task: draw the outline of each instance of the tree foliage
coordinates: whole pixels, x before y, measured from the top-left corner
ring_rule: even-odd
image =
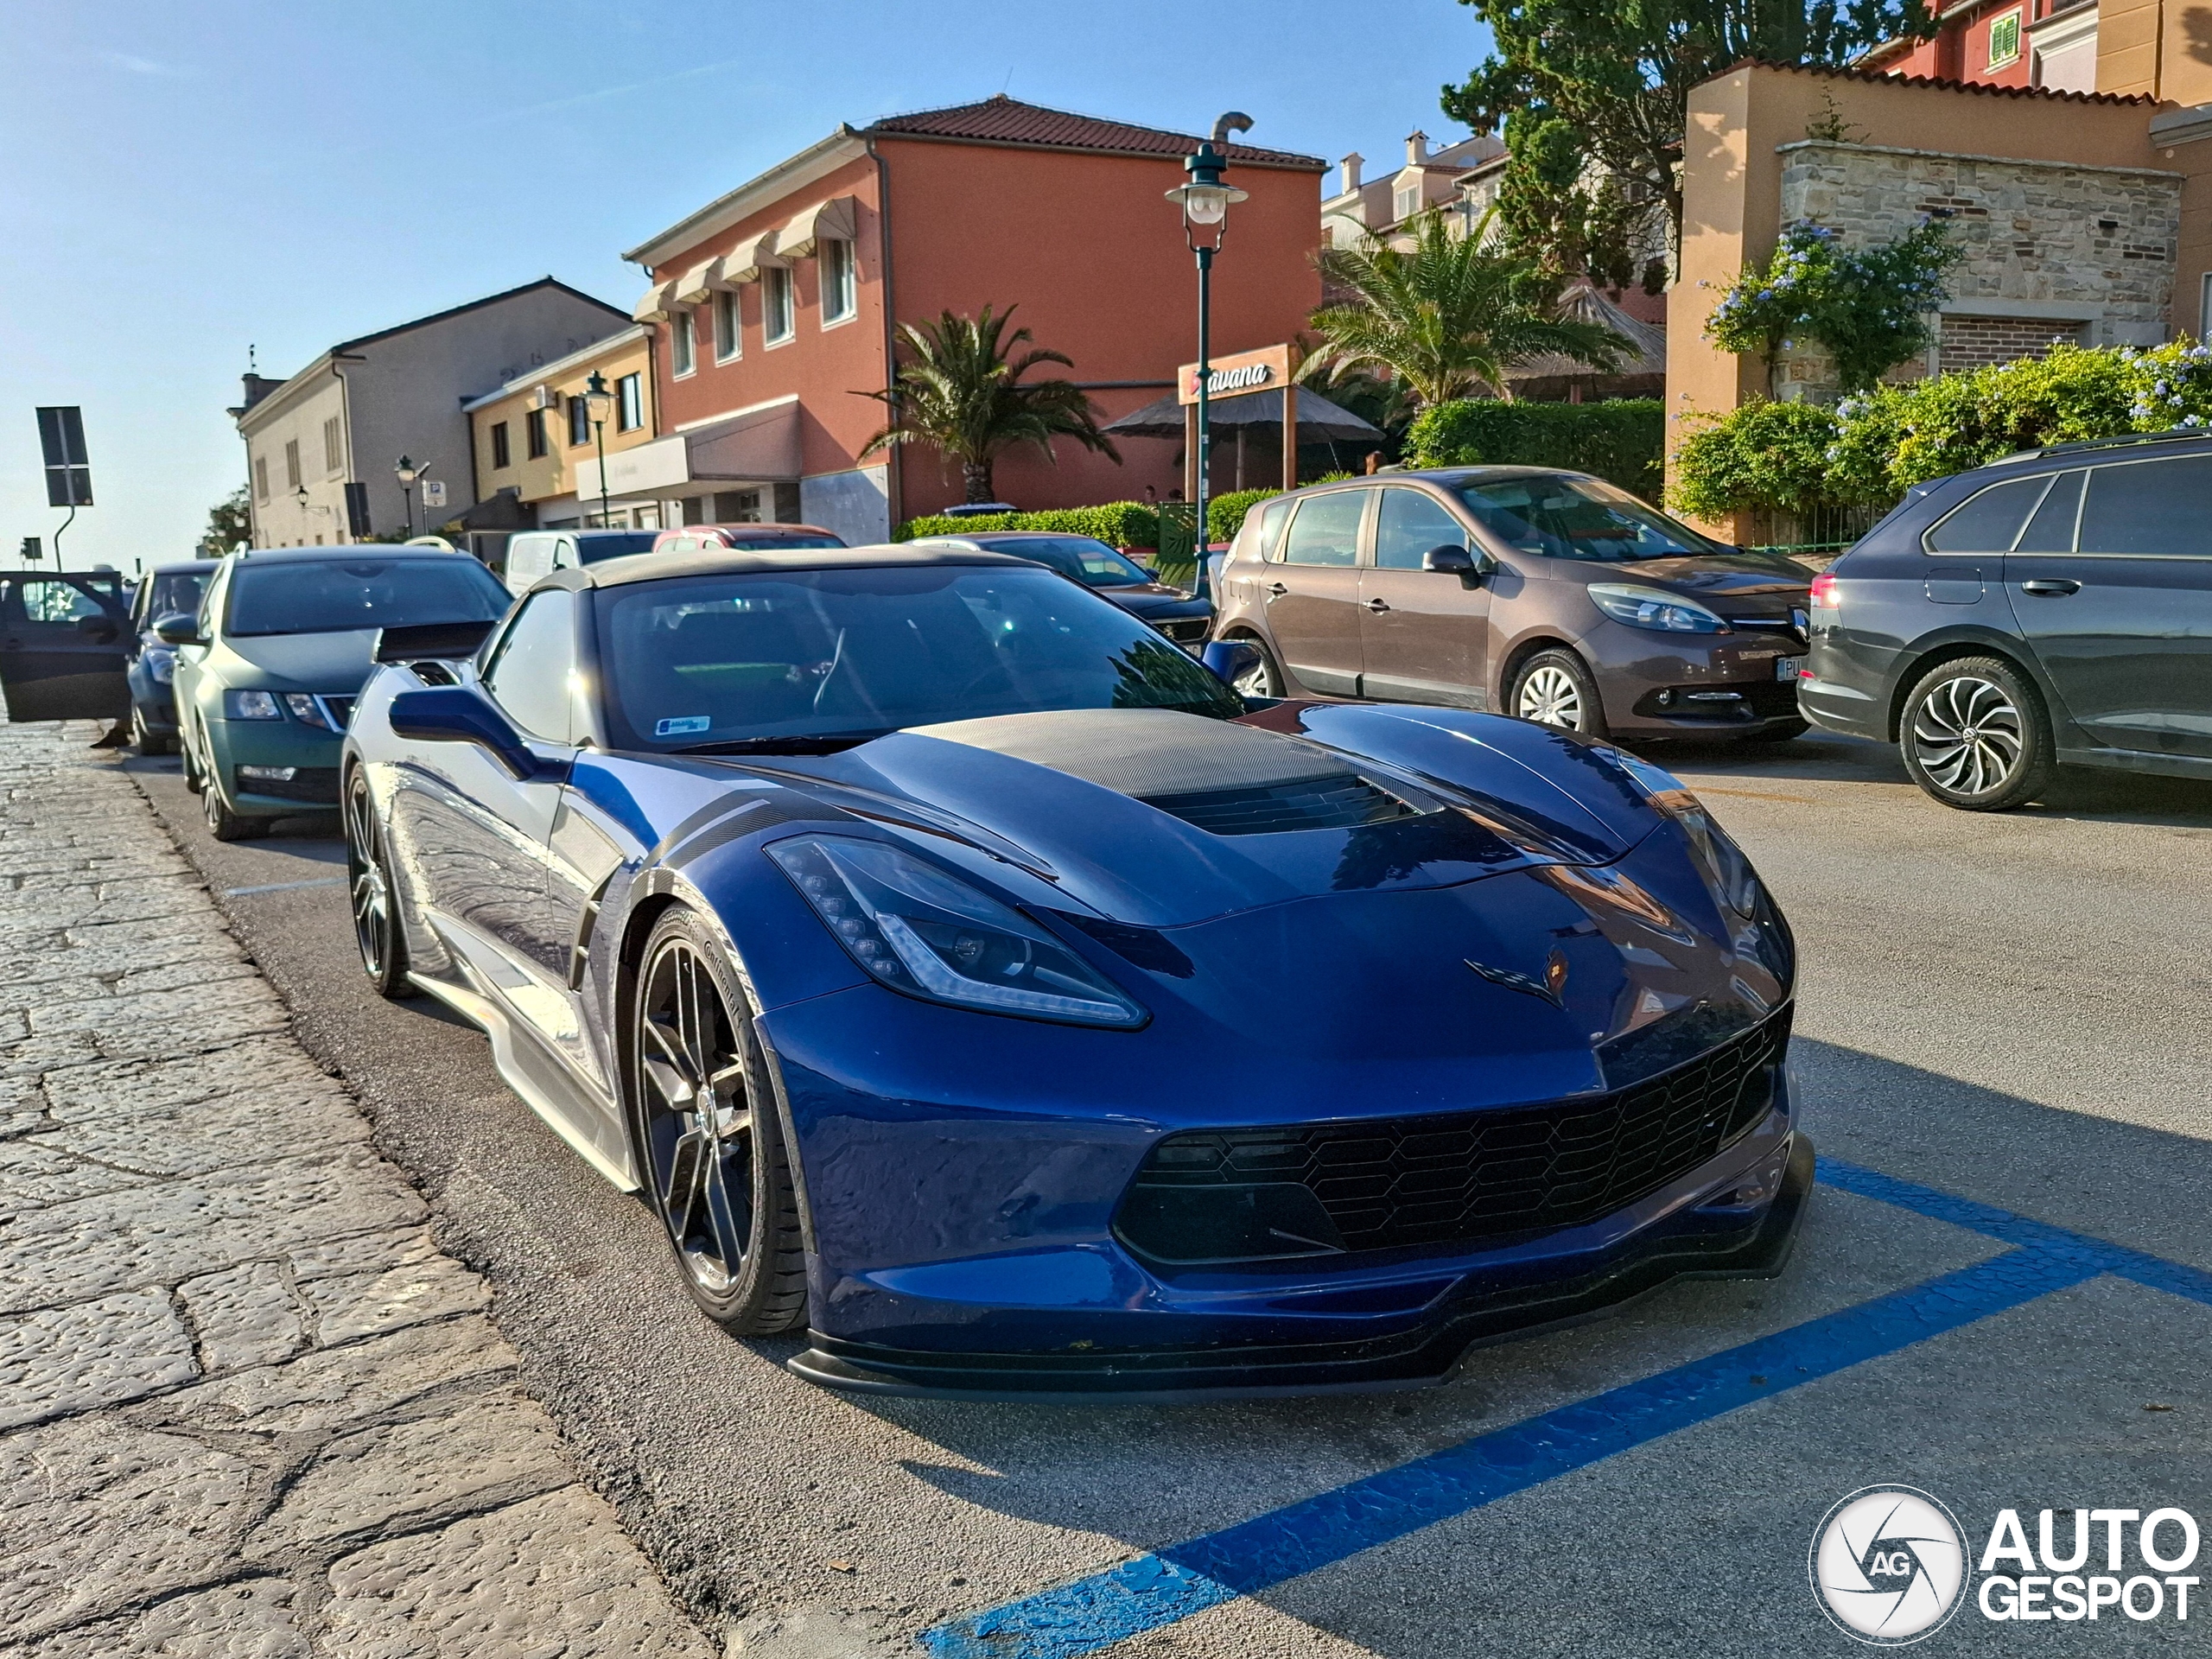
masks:
[[[1539,105],[1521,111],[1508,124],[1505,137],[1507,157],[1498,192],[1498,228],[1506,250],[1529,258],[1548,275],[1562,277],[1582,275],[1616,291],[1639,282],[1650,293],[1661,292],[1667,277],[1664,260],[1638,259],[1647,226],[1658,210],[1649,200],[1636,200],[1619,175],[1592,168],[1581,135],[1573,123]]]
[[[1420,219],[1410,250],[1372,236],[1359,248],[1323,250],[1319,260],[1325,278],[1355,297],[1314,312],[1312,323],[1344,363],[1385,367],[1425,405],[1490,390],[1510,397],[1506,371],[1538,356],[1560,353],[1605,372],[1618,362],[1624,341],[1600,325],[1554,315],[1560,283],[1529,260],[1488,245],[1488,215],[1472,234],[1453,237],[1440,213]]]
[[[1770,363],[1792,338],[1814,340],[1830,352],[1844,391],[1863,391],[1889,370],[1924,353],[1934,338],[1927,317],[1947,298],[1946,276],[1963,256],[1942,220],[1930,219],[1891,242],[1853,252],[1842,250],[1836,231],[1807,221],[1786,226],[1765,269],[1747,268],[1712,312],[1706,332],[1724,349],[1740,354],[1759,354]]]
[[[1034,349],[1011,355],[1033,338],[1026,327],[1006,333],[1014,306],[998,315],[987,304],[976,318],[945,312],[934,322],[899,324],[896,335],[904,354],[890,388],[861,394],[885,403],[892,411],[890,423],[869,441],[862,454],[872,454],[894,444],[926,442],[961,465],[966,502],[994,500],[994,464],[998,455],[1014,445],[1032,444],[1054,461],[1053,440],[1065,436],[1120,463],[1119,452],[1098,428],[1088,397],[1065,377],[1024,382],[1023,376],[1043,363],[1072,366],[1072,359],[1055,350]]]
[[[1872,46],[1899,36],[1929,38],[1936,28],[1936,9],[1903,0],[1465,0],[1492,29],[1495,50],[1460,85],[1443,89],[1444,112],[1481,133],[1508,129],[1518,119],[1567,122],[1584,153],[1620,180],[1637,181],[1663,202],[1679,248],[1682,212],[1679,175],[1689,90],[1745,59],[1844,67]]]
[[[251,532],[247,486],[242,484],[210,510],[208,524],[201,540],[201,548],[210,556],[219,556],[241,542],[250,542]]]

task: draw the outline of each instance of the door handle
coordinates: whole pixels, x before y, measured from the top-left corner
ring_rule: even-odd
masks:
[[[2082,585],[2080,582],[2069,579],[2036,579],[2022,582],[2022,591],[2026,594],[2041,596],[2063,596],[2077,593]]]
[[[1373,613],[1378,614],[1388,612],[1392,608],[1386,600],[1378,595],[1365,601],[1365,608]]]
[[[1267,584],[1265,593],[1271,598],[1284,596],[1288,591],[1286,585],[1278,582]]]

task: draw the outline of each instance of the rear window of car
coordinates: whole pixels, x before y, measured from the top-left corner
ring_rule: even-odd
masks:
[[[575,540],[577,556],[582,563],[589,564],[607,559],[652,551],[659,533],[654,530],[628,532],[605,532],[577,537]]]
[[[769,535],[748,536],[740,532],[728,535],[728,544],[734,549],[744,550],[807,549],[840,549],[848,545],[841,538],[829,535]]]
[[[1294,502],[1292,498],[1285,497],[1268,501],[1257,509],[1257,522],[1254,548],[1255,556],[1263,561],[1277,558],[1282,531]]]
[[[1357,563],[1358,531],[1370,492],[1363,489],[1336,492],[1303,499],[1290,526],[1282,553],[1282,562],[1292,564],[1343,567]]]
[[[2049,474],[1994,483],[1971,496],[1929,530],[1923,543],[1928,551],[1939,554],[2000,553],[2012,550],[2029,517],[2041,502],[2052,480]]]
[[[512,600],[505,588],[474,559],[463,554],[433,558],[357,559],[254,564],[250,559],[233,572],[229,586],[226,633],[242,637],[354,631],[445,622],[493,620],[505,613]]]

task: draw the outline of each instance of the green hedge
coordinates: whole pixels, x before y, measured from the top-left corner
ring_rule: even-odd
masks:
[[[1238,532],[1249,510],[1256,504],[1282,493],[1279,488],[1266,488],[1234,492],[1212,498],[1206,505],[1210,542],[1223,543],[1232,540]]]
[[[1117,547],[1150,548],[1158,546],[1158,516],[1155,509],[1139,502],[1119,502],[1084,507],[963,517],[927,516],[907,521],[893,532],[893,541],[903,542],[920,537],[958,535],[984,531],[1013,530],[1047,531],[1090,537]]]
[[[1408,433],[1406,463],[1415,467],[1484,464],[1527,464],[1563,467],[1596,474],[1646,499],[1656,499],[1662,486],[1664,406],[1657,399],[1620,399],[1581,404],[1459,398],[1433,406],[1416,416]]]

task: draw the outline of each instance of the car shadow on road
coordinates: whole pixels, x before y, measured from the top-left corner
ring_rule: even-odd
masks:
[[[1825,1187],[1816,1190],[1803,1243],[1781,1281],[1677,1284],[1640,1303],[1626,1316],[1475,1352],[1451,1385],[1421,1392],[1128,1408],[1000,1405],[854,1398],[851,1403],[945,1449],[946,1461],[905,1460],[912,1475],[962,1502],[1052,1528],[1108,1534],[1136,1550],[1154,1550],[1555,1408],[1564,1384],[1578,1398],[1665,1368],[1669,1339],[1712,1353],[1823,1310],[1904,1287],[2001,1247],[1963,1230]],[[2056,1108],[1836,1045],[1802,1039],[1793,1046],[1810,1130],[1824,1155],[2156,1255],[2212,1268],[2201,1221],[2212,1191],[2212,1109],[2199,1136]],[[1408,1659],[1469,1650],[1464,1627],[1440,1624],[1427,1644],[1404,1642],[1402,1605],[1389,1618],[1317,1620],[1369,1651]],[[1314,1595],[1291,1587],[1258,1598],[1301,1619],[1314,1619]],[[2031,1490],[2041,1472],[2023,1451],[2020,1467],[1998,1470]],[[1792,1409],[1810,1414],[1816,1442],[1822,1405],[1809,1398]],[[1286,1499],[1285,1471],[1313,1483]],[[2037,1356],[2017,1352],[2005,1363],[2034,1373]],[[1895,1366],[1864,1386],[1897,1387]],[[1421,1599],[1448,1607],[1453,1597],[1424,1592]],[[1821,1444],[1822,1457],[1850,1449]]]

